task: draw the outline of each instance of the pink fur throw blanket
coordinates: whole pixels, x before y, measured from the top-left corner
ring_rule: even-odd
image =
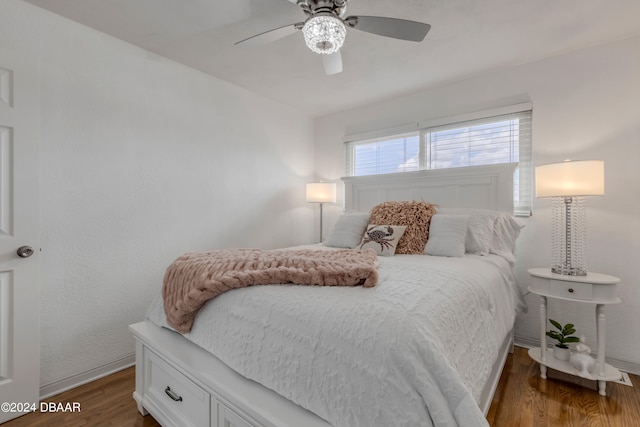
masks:
[[[378,279],[377,267],[378,263],[376,252],[370,249],[363,251],[349,250],[325,251],[304,249],[294,250],[229,249],[206,252],[197,252],[187,253],[177,259],[167,268],[164,278],[162,291],[168,324],[180,332],[185,333],[190,331],[197,312],[207,301],[229,290],[254,285],[287,284],[331,286],[353,286],[374,287]]]

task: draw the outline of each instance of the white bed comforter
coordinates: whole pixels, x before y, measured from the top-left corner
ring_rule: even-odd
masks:
[[[477,404],[501,343],[512,327],[516,314],[524,305],[508,263],[498,256],[467,256],[463,258],[446,258],[421,255],[400,255],[389,258],[380,258],[380,281],[375,288],[349,287],[316,287],[289,285],[258,286],[230,291],[208,302],[197,315],[192,331],[184,336],[212,353],[237,372],[260,383],[313,412],[337,427],[412,426],[485,426],[487,422]],[[167,328],[161,296],[150,306],[147,316],[154,323]]]

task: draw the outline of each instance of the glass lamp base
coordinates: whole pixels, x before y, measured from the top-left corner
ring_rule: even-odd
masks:
[[[553,273],[572,276],[583,276],[587,274],[585,229],[586,229],[585,197],[565,197],[563,198],[555,198],[552,205],[553,211],[552,236],[551,269]]]
[[[553,265],[551,268],[552,273],[571,276],[587,276],[587,271],[585,267],[573,267],[561,265]]]

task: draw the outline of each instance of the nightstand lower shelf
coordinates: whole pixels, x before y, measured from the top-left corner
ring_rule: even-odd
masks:
[[[604,375],[598,375],[595,371],[599,368],[596,366],[593,373],[589,373],[584,375],[578,370],[573,367],[570,363],[556,359],[553,355],[553,348],[546,348],[545,360],[543,362],[541,350],[539,347],[529,349],[528,353],[530,357],[541,365],[541,376],[546,379],[546,367],[568,374],[591,380],[595,380],[599,382],[600,395],[605,395],[605,381],[615,381],[621,379],[621,374],[619,370],[612,366],[605,363],[604,368]]]

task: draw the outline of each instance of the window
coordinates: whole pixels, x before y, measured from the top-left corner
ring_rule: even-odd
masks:
[[[403,172],[418,170],[439,169],[518,162],[514,179],[514,210],[516,215],[529,215],[531,211],[532,196],[531,127],[531,110],[468,119],[464,120],[450,119],[450,123],[441,123],[420,128],[416,131],[370,139],[354,140],[346,142],[346,175],[357,176]]]
[[[418,132],[367,141],[363,143],[356,143],[352,145],[353,169],[352,173],[346,172],[351,176],[357,176],[381,174],[419,170],[418,159],[419,158],[420,138]]]

